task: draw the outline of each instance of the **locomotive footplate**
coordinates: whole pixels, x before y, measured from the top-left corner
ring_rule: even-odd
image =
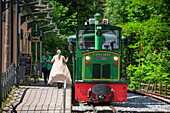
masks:
[[[78,101],[86,101],[101,102],[99,101],[106,102],[123,102],[127,100],[127,84],[123,82],[106,82],[108,83],[104,82],[102,83],[88,82],[76,82],[75,85],[75,100]]]

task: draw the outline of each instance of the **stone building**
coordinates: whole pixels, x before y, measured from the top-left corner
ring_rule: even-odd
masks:
[[[7,9],[3,12],[3,19],[2,36],[2,72],[4,72],[12,62],[16,63],[16,27],[16,7],[14,4],[13,6]],[[29,39],[29,34],[31,34],[31,28],[30,28],[28,23],[24,19],[24,18],[19,15],[19,37],[18,41],[19,43],[18,48],[19,52],[31,53],[31,41]],[[6,6],[7,8],[7,3]],[[3,1],[5,0],[1,0]]]

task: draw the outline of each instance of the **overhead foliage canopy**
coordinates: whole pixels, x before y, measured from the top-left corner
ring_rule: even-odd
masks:
[[[169,41],[170,43],[169,36],[170,38],[169,32],[170,28],[169,27],[169,1],[167,0],[112,0],[107,0],[107,7],[105,10],[105,14],[106,18],[109,18],[111,23],[119,26],[123,28],[122,35],[126,36],[129,40],[129,44],[128,48],[123,47],[123,54],[125,58],[126,56],[126,61],[123,61],[123,67],[127,65],[127,73],[130,78],[130,83],[129,88],[136,89],[139,82],[149,83],[153,83],[170,84],[170,64],[169,59],[170,61]],[[123,75],[126,76],[128,75]]]
[[[60,38],[56,37],[55,33],[53,33],[43,36],[43,51],[48,50],[52,57],[56,52],[56,47],[62,50],[64,56],[69,56],[70,60],[69,65],[71,71],[72,69],[71,56],[69,53],[66,40],[68,36],[76,34],[76,28],[83,25],[89,18],[94,18],[94,14],[98,12],[103,12],[105,18],[108,18],[111,24],[119,26],[123,28],[122,33],[129,41],[129,47],[123,47],[122,51],[124,58],[125,56],[127,61],[123,60],[123,67],[127,67],[127,74],[125,74],[123,69],[123,75],[126,79],[128,74],[130,77],[130,81],[129,88],[136,89],[138,82],[155,83],[170,84],[170,61],[170,53],[169,49],[170,45],[169,34],[170,29],[169,26],[169,14],[170,16],[169,7],[169,0],[70,0],[50,0],[50,4],[54,9],[51,15],[53,17],[53,21],[57,24],[61,34]],[[43,22],[38,24],[40,26],[44,25],[50,22]],[[46,31],[54,28],[50,28],[43,30]],[[42,15],[38,17],[41,18],[46,15]],[[34,47],[33,45],[33,51],[35,51]]]

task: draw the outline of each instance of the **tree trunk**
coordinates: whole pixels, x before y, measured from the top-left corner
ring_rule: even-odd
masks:
[[[78,22],[78,26],[79,24],[79,0],[77,0],[77,11],[78,21],[77,19]]]

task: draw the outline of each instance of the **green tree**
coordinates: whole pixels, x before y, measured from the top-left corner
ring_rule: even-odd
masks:
[[[128,0],[124,1],[116,0],[106,0],[107,2],[107,6],[105,10],[106,19],[107,18],[109,18],[111,23],[114,24],[119,24],[118,26],[122,27],[123,28],[122,33],[122,35],[126,36],[129,40],[129,44],[128,48],[123,47],[123,56],[126,57],[127,61],[123,61],[123,67],[125,64],[129,65],[127,68],[128,75],[130,76],[130,81],[129,88],[136,89],[138,85],[139,82],[151,83],[155,83],[170,84],[169,79],[170,75],[169,68],[170,70],[169,63],[170,65],[169,58],[169,42],[170,42],[168,38],[169,36],[169,29],[170,29],[168,24],[169,10],[168,11],[169,5],[169,1],[165,0],[157,0],[159,1],[151,0]]]
[[[111,24],[114,25],[123,23],[127,22],[126,16],[127,17],[126,7],[125,0],[106,0],[107,4],[106,2],[106,7],[104,12],[105,18],[108,18]]]
[[[94,18],[94,14],[97,13],[102,13],[104,10],[105,4],[105,0],[77,0],[77,9],[78,15],[77,13],[78,21],[78,25],[80,26],[84,26],[84,23],[90,19],[90,18]]]

